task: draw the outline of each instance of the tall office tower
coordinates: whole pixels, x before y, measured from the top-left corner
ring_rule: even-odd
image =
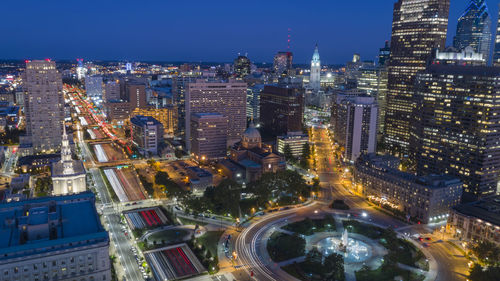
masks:
[[[292,68],[293,60],[293,56],[292,52],[279,52],[274,56],[273,69],[275,74],[280,76],[284,74],[287,75]]]
[[[180,137],[186,136],[185,135],[186,118],[185,111],[185,94],[187,87],[188,83],[192,83],[196,82],[196,80],[201,78],[198,76],[189,76],[181,75],[172,78],[172,91],[173,103],[177,106],[178,114],[177,113],[178,120],[177,124],[178,124],[176,135]]]
[[[50,280],[111,280],[111,264],[109,256],[109,235],[103,227],[95,206],[95,196],[91,190],[81,193],[68,195],[36,198],[27,200],[6,202],[0,203],[0,212],[4,221],[1,237],[3,242],[0,247],[2,254],[0,261],[0,268],[3,280]]]
[[[87,71],[83,64],[83,59],[77,59],[76,75],[78,80],[81,80],[85,78]]]
[[[63,131],[61,151],[61,160],[52,164],[51,170],[51,174],[53,185],[53,195],[62,195],[74,193],[78,193],[86,191],[86,171],[82,161],[72,159],[72,153],[67,134],[65,128],[63,124]]]
[[[390,57],[390,45],[389,41],[385,41],[385,43],[384,47],[379,49],[378,61],[378,65],[380,66],[387,65],[389,61]]]
[[[229,118],[218,113],[195,113],[191,115],[191,151],[197,160],[208,160],[221,159],[227,156],[227,143],[228,119]]]
[[[378,85],[379,81],[378,76],[378,68],[373,64],[365,64],[359,68],[359,76],[357,80],[357,88],[365,92],[368,96],[377,97],[378,93]]]
[[[314,91],[318,91],[320,90],[320,86],[321,66],[320,56],[319,54],[318,45],[316,44],[315,48],[311,62],[310,75],[310,79],[309,84],[310,88]]]
[[[458,60],[456,64],[449,64],[436,63],[429,66],[427,70],[417,75],[414,98],[415,106],[412,123],[411,150],[411,158],[415,160],[417,174],[422,175],[435,173],[452,175],[461,179],[464,187],[463,200],[467,201],[495,194],[500,170],[500,69],[492,67],[469,65],[464,66],[463,60]]]
[[[126,95],[127,95],[130,106],[130,112],[131,112],[137,108],[145,108],[147,105],[146,89],[146,85],[144,83],[138,82],[130,81],[126,83]]]
[[[86,92],[88,97],[92,98],[94,100],[102,100],[102,92],[103,94],[102,83],[103,83],[102,76],[87,76],[85,79],[85,86]]]
[[[378,141],[382,141],[384,130],[384,125],[386,106],[386,100],[388,89],[388,64],[390,57],[390,45],[387,40],[384,47],[379,49],[378,62],[377,68],[378,76],[378,80],[377,99],[379,115],[378,120]]]
[[[378,107],[375,97],[360,95],[345,95],[339,94],[333,99],[332,106],[332,114],[331,118],[336,140],[341,146],[345,148],[344,159],[348,161],[354,161],[363,153],[370,153],[375,152],[376,148],[377,127]]]
[[[388,76],[388,90],[386,107],[384,145],[392,154],[404,157],[408,154],[409,138],[410,138],[409,123],[412,118],[412,100],[414,84],[416,73],[425,69],[427,61],[433,49],[437,48],[441,49],[445,47],[449,8],[449,0],[399,0],[394,5],[391,44],[391,51]]]
[[[104,98],[106,101],[107,102],[112,101],[116,101],[120,100],[120,85],[119,80],[113,80],[111,81],[107,81],[104,88]]]
[[[260,118],[260,95],[262,91],[264,88],[264,84],[257,84],[247,89],[247,100],[246,109],[247,107],[246,114],[247,118],[256,122],[261,119]]]
[[[247,84],[238,80],[230,80],[226,82],[214,81],[200,79],[193,83],[188,83],[185,95],[185,108],[186,120],[185,124],[186,146],[189,152],[190,148],[191,131],[190,127],[191,123],[191,115],[195,113],[218,113],[228,118],[228,124],[227,141],[229,146],[240,140],[242,135],[246,128],[246,98]]]
[[[488,9],[485,0],[470,0],[469,4],[462,15],[458,20],[456,34],[453,41],[453,46],[459,50],[462,50],[468,46],[471,46],[475,52],[482,54],[484,58],[488,61],[490,55],[491,43],[491,24],[492,24]]]
[[[493,63],[494,66],[500,66],[500,3],[499,5],[499,10],[498,21],[496,29],[496,34],[494,44]]]
[[[283,86],[265,86],[261,93],[260,100],[260,120],[263,125],[263,130],[269,134],[275,136],[285,135],[294,132],[302,132],[302,125],[304,109],[304,94],[302,89]]]
[[[48,60],[26,61],[26,70],[23,77],[24,89],[26,91],[25,98],[26,136],[31,145],[33,153],[44,152],[52,150],[56,150],[60,147],[62,139],[62,126],[64,118],[64,102],[62,90],[62,79],[56,68],[55,62]]]
[[[251,73],[251,62],[249,58],[245,56],[244,56],[239,55],[234,61],[234,70],[236,77],[240,78],[244,78],[245,77]]]

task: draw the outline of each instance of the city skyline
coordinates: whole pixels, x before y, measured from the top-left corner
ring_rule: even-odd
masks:
[[[287,50],[287,36],[291,28],[291,50],[296,64],[308,64],[314,45],[318,42],[324,65],[342,64],[349,60],[353,53],[360,53],[363,60],[375,60],[378,50],[390,37],[393,5],[395,1],[364,1],[334,3],[320,2],[321,9],[311,8],[306,4],[275,1],[264,8],[259,3],[247,4],[221,3],[216,6],[201,2],[180,3],[153,3],[148,6],[131,7],[134,3],[126,1],[119,6],[112,3],[98,3],[81,6],[62,2],[50,4],[33,2],[32,4],[10,2],[4,4],[6,10],[22,10],[27,21],[17,22],[13,14],[7,14],[1,19],[6,27],[15,22],[17,38],[0,47],[0,59],[36,59],[51,58],[57,60],[73,60],[77,58],[88,60],[118,60],[175,62],[181,61],[194,62],[230,62],[240,54],[247,54],[253,62],[271,62],[275,52]],[[451,1],[446,45],[451,46],[456,29],[457,21],[468,4],[468,0]],[[487,4],[493,23],[497,23],[498,3],[488,0]],[[52,18],[45,15],[59,15]],[[275,11],[284,11],[280,15]],[[295,17],[301,21],[291,20]]]

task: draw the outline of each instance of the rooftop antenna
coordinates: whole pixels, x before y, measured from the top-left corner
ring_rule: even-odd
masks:
[[[288,28],[287,45],[287,50],[290,51],[291,37],[291,28]]]

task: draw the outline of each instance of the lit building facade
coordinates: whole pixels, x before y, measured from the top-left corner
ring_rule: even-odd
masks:
[[[247,83],[236,80],[230,80],[226,82],[218,81],[211,81],[203,79],[199,79],[194,83],[188,83],[185,100],[186,134],[186,143],[188,151],[190,151],[191,115],[195,113],[218,113],[228,118],[227,139],[228,147],[241,139],[242,134],[245,130],[246,126],[246,107]]]
[[[492,24],[488,9],[485,0],[471,0],[464,12],[458,20],[456,34],[453,41],[454,47],[459,50],[462,50],[469,46],[473,48],[474,52],[482,54],[486,61],[489,59],[491,46],[491,24]]]
[[[315,47],[315,48],[311,62],[310,74],[309,87],[314,91],[318,91],[322,88],[320,86],[321,76],[321,64],[319,52],[317,43]]]
[[[235,76],[239,78],[243,78],[247,76],[251,73],[251,62],[249,58],[245,56],[238,56],[234,61],[234,70]]]
[[[157,120],[152,117],[148,116],[137,115],[129,119],[132,127],[132,137],[133,141],[137,144],[144,155],[148,154],[157,155],[159,154],[159,147],[163,140],[163,127],[161,123]]]
[[[452,235],[457,239],[464,241],[476,242],[487,241],[494,243],[500,246],[500,196],[493,196],[477,201],[458,205],[451,209],[446,226],[446,232]]]
[[[279,76],[284,75],[288,75],[291,69],[292,69],[293,61],[293,56],[292,52],[287,51],[289,52],[279,52],[274,56],[273,67],[274,73]]]
[[[63,196],[44,197],[0,204],[0,218],[5,225],[0,233],[1,238],[0,250],[1,254],[0,265],[1,279],[6,281],[23,280],[86,280],[103,281],[111,280],[111,265],[109,255],[109,241],[108,234],[102,227],[95,205],[95,195],[91,191]]]
[[[103,90],[102,86],[103,82],[103,80],[101,76],[87,76],[85,79],[85,87],[87,96],[97,101],[102,100]]]
[[[353,95],[345,95],[339,94],[332,100],[332,113],[331,117],[334,134],[336,140],[340,146],[344,147],[344,159],[348,161],[354,161],[363,153],[371,153],[376,151],[377,126],[378,110],[378,106],[374,97]]]
[[[253,120],[257,123],[260,118],[260,95],[263,89],[264,89],[264,85],[262,84],[257,84],[247,89],[247,94],[246,115],[248,119]]]
[[[152,117],[160,122],[163,126],[163,130],[164,134],[172,136],[177,132],[178,120],[177,116],[178,112],[177,107],[173,105],[169,105],[161,108],[155,108],[151,107],[145,108],[137,108],[132,112],[131,116],[133,117],[139,115]]]
[[[277,136],[277,149],[279,153],[284,154],[284,149],[287,144],[290,148],[291,152],[294,157],[300,157],[302,156],[303,146],[307,143],[309,142],[309,138],[307,134],[295,134],[291,135]]]
[[[408,219],[412,218],[424,223],[434,222],[445,219],[450,209],[459,203],[462,192],[462,184],[460,180],[449,175],[431,175],[419,177],[409,173],[402,172],[393,167],[384,165],[384,163],[396,162],[397,158],[386,155],[377,155],[373,153],[363,155],[358,158],[354,167],[354,179],[355,185],[359,187],[361,193],[372,201],[388,206],[403,213]],[[386,157],[394,158],[388,160],[384,159],[380,160],[377,158],[388,158]]]
[[[65,126],[63,126],[63,132],[61,150],[61,160],[52,164],[51,174],[53,185],[53,195],[63,195],[83,192],[87,190],[86,185],[86,172],[82,161],[72,159],[72,155],[71,148],[69,144],[68,136],[66,133]]]
[[[418,74],[417,78],[414,98],[415,106],[414,119],[412,123],[411,158],[415,161],[417,173],[421,175],[435,173],[452,175],[462,180],[464,189],[463,200],[470,201],[495,194],[497,189],[498,176],[500,172],[500,69],[494,67],[432,64],[426,71]]]
[[[496,66],[500,66],[500,2],[499,5],[499,9],[498,20],[496,28],[496,34],[494,42],[493,62],[493,65]]]
[[[388,70],[388,88],[386,108],[385,112],[384,141],[387,150],[395,155],[404,156],[408,154],[410,134],[409,123],[412,119],[412,101],[414,80],[417,73],[424,70],[432,50],[436,48],[441,49],[445,47],[449,9],[449,0],[398,0],[394,5],[391,44],[391,52]]]
[[[111,101],[115,101],[120,100],[120,85],[119,80],[111,80],[113,81],[108,81],[105,83],[104,90],[104,100],[107,102]]]
[[[190,140],[191,152],[197,160],[214,160],[221,159],[227,156],[227,134],[229,121],[227,117],[217,113],[193,113],[191,116],[190,134],[191,138]]]
[[[62,79],[56,68],[55,62],[49,60],[26,61],[26,70],[23,79],[25,94],[24,108],[26,121],[26,140],[31,146],[33,153],[55,150],[60,148],[62,137],[62,126],[64,118],[64,100],[62,90]]]

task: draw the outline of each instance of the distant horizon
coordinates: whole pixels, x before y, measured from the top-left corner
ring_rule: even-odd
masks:
[[[49,2],[27,1],[9,1],[3,4],[4,11],[14,11],[3,15],[0,21],[5,26],[12,26],[4,36],[7,40],[0,47],[0,55],[3,60],[20,60],[40,58],[50,58],[56,61],[70,61],[80,58],[92,61],[193,62],[210,62],[229,63],[240,54],[248,53],[251,62],[271,64],[275,52],[287,50],[287,35],[291,35],[291,50],[294,54],[294,63],[300,65],[309,63],[316,43],[318,42],[322,65],[343,65],[352,58],[353,53],[359,53],[362,60],[375,60],[385,41],[390,40],[394,0],[376,1],[364,0],[336,2],[320,0],[313,4],[294,0],[278,0],[270,2],[259,0],[249,3],[236,3],[232,1],[222,0],[216,4],[197,0],[178,2],[152,1],[138,6],[136,1],[122,0],[119,5],[105,1],[88,0],[85,5],[59,0]],[[463,13],[469,0],[452,0],[450,6],[447,46],[451,46],[458,17]],[[492,20],[492,34],[496,29],[498,10],[498,1],[486,0]],[[22,11],[22,20],[20,20],[17,11]]]

